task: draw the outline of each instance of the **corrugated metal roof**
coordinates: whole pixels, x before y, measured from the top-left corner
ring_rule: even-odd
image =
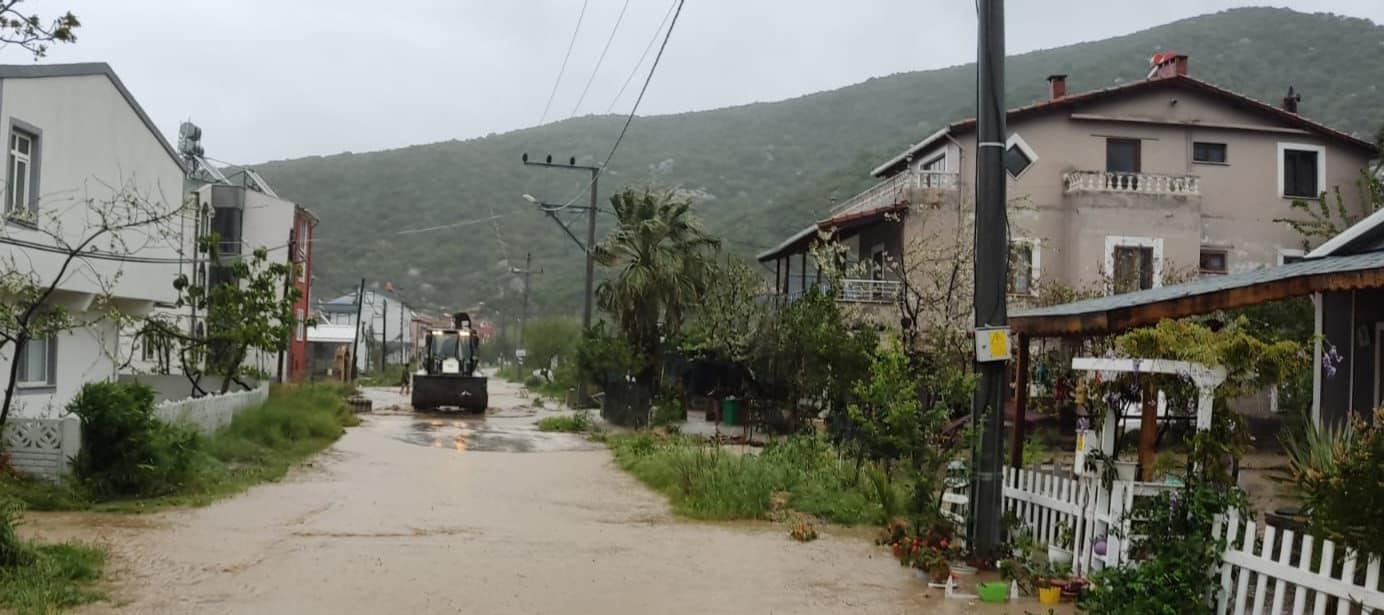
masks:
[[[756,258],[760,262],[776,258],[782,252],[793,246],[797,243],[806,239],[816,234],[818,229],[815,224],[801,230],[774,247],[758,254]]]
[[[1187,282],[1140,291],[1094,298],[1060,305],[1018,311],[1010,317],[1016,319],[1074,316],[1131,308],[1150,304],[1219,292],[1298,277],[1384,268],[1384,251],[1356,255],[1315,258],[1290,264],[1225,275],[1208,276]]]

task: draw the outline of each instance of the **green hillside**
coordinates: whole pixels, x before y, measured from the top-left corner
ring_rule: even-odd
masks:
[[[534,277],[533,301],[536,310],[576,312],[580,304],[581,256],[568,237],[519,197],[525,193],[560,201],[581,187],[583,175],[523,167],[519,159],[522,152],[588,163],[605,155],[623,119],[615,116],[589,116],[477,139],[436,143],[380,152],[313,157],[255,165],[282,194],[312,208],[322,219],[315,248],[316,292],[320,297],[350,288],[359,277],[393,282],[409,301],[450,306],[513,301],[519,285],[509,271],[529,251],[545,273]],[[601,179],[602,204],[610,192],[628,184],[674,185],[698,193],[697,210],[712,231],[725,237],[732,249],[748,254],[771,245],[870,183],[868,169],[950,120],[973,114],[975,70],[968,65],[875,78],[852,86],[778,102],[636,119],[611,169]],[[1014,56],[1007,61],[1007,85],[1011,107],[1043,97],[1048,73],[1068,73],[1070,90],[1077,92],[1144,77],[1148,56],[1164,48],[1189,54],[1192,75],[1263,100],[1278,101],[1290,84],[1303,93],[1302,113],[1338,128],[1370,136],[1384,121],[1384,28],[1365,20],[1251,7],[1176,22],[1126,36]],[[398,235],[399,230],[487,218],[502,215],[498,220],[427,233]]]

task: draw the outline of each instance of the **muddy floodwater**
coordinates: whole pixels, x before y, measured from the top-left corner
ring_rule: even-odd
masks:
[[[1047,612],[1034,601],[996,609],[967,600],[944,600],[857,531],[825,529],[823,538],[805,545],[791,541],[784,526],[767,523],[707,524],[674,519],[665,500],[619,470],[606,450],[575,435],[538,433],[533,422],[550,411],[533,409],[511,385],[491,379],[492,410],[484,416],[410,413],[403,398],[384,390],[370,391],[377,409],[329,450],[281,481],[207,507],[147,515],[31,514],[25,533],[51,538],[78,538],[104,543],[111,549],[110,601],[79,608],[78,613],[332,614],[351,613],[549,613],[610,615],[620,613],[1000,613]]]

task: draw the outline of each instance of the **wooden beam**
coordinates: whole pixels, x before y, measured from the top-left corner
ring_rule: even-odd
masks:
[[[1010,462],[1012,467],[1020,470],[1023,466],[1023,445],[1025,438],[1027,405],[1029,401],[1028,388],[1029,390],[1030,340],[1028,334],[1020,334],[1016,336],[1017,350],[1017,359],[1015,363],[1016,374],[1014,395],[1015,399],[1015,412]]]

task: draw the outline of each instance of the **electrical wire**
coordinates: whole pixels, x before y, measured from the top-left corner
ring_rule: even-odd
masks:
[[[558,90],[579,33],[580,29],[588,4],[589,0],[584,0],[568,47],[562,62],[554,84],[538,125],[542,125],[545,122],[556,94]]]
[[[638,61],[632,69],[616,95],[612,100],[606,111],[607,115],[612,112],[644,62],[648,54],[652,49],[655,42],[657,42],[659,34],[663,31],[664,25],[667,23],[678,3],[675,2],[670,4],[662,20],[650,39]]]
[[[599,177],[607,171],[632,122],[635,117],[669,42],[684,4],[685,0],[675,0],[676,2],[671,20],[634,104],[629,113],[626,117],[621,129],[606,158],[583,189],[573,194],[560,208],[566,208],[573,203],[596,182]]]
[[[629,6],[631,0],[625,0],[618,16],[599,57],[569,117],[575,117],[582,103],[585,99],[608,52]]]

